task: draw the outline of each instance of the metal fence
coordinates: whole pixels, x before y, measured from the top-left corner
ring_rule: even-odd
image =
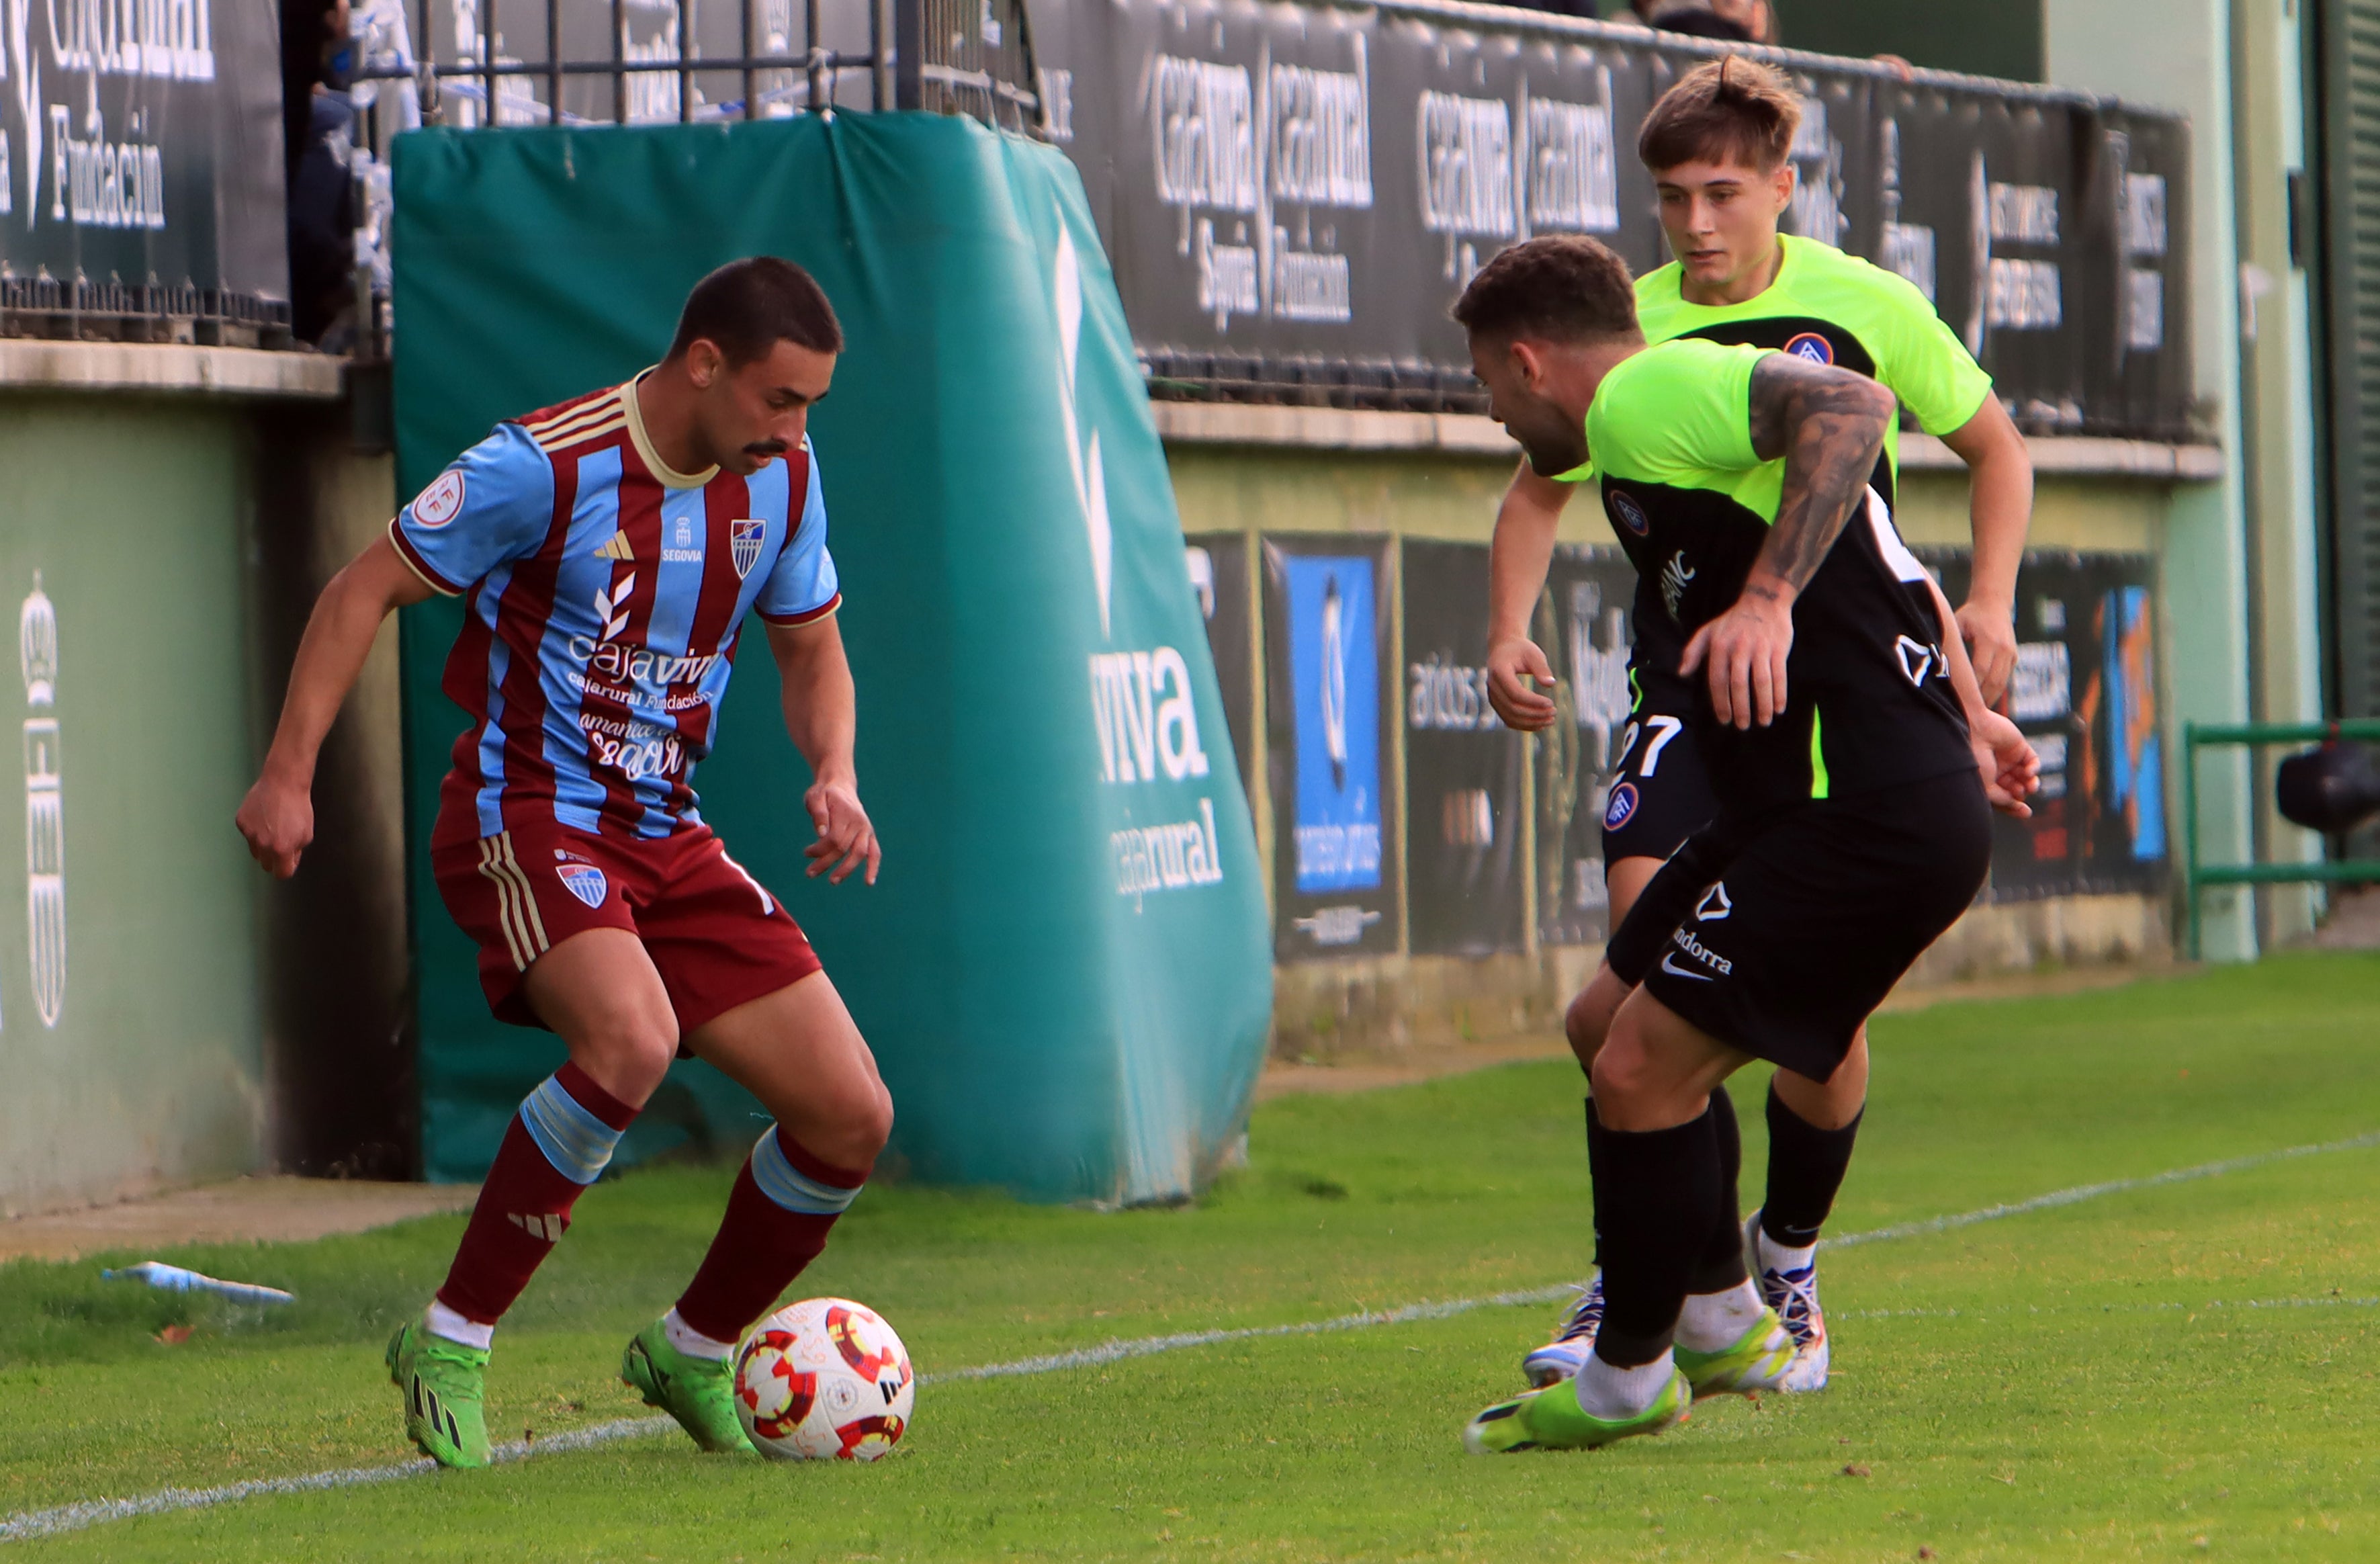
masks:
[[[392,208],[386,151],[395,134],[428,124],[486,128],[749,121],[811,112],[897,108],[966,115],[1015,133],[1042,136],[1044,113],[1035,84],[1032,43],[1023,0],[374,0],[357,8],[356,140],[348,154],[357,209],[357,358],[384,360],[390,341],[388,231]]]

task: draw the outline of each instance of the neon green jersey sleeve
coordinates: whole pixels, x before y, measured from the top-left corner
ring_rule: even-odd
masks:
[[[1877,297],[1879,377],[1912,412],[1925,432],[1939,436],[1955,430],[1970,420],[1991,394],[1992,381],[1920,290],[1898,274],[1871,267],[1870,284]]]
[[[1716,479],[1762,466],[1752,443],[1748,392],[1755,366],[1770,349],[1687,338],[1654,346],[1625,359],[1607,375],[1587,414],[1586,431],[1593,467],[1614,478],[1694,488],[1730,487]]]

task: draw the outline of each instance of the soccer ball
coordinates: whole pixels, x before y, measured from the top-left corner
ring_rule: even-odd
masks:
[[[821,1298],[793,1303],[766,1317],[747,1335],[736,1352],[734,1391],[738,1418],[759,1454],[775,1460],[876,1460],[889,1452],[904,1435],[913,1414],[916,1376],[906,1350],[889,1324],[866,1305],[842,1299]]]

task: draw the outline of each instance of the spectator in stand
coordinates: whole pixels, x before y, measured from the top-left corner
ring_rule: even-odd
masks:
[[[1776,45],[1779,41],[1775,11],[1768,0],[1630,0],[1634,17],[1652,29],[1726,41]]]
[[[346,152],[353,140],[355,113],[347,90],[355,58],[349,0],[334,0],[316,12],[316,24],[292,42],[310,86],[305,128],[289,176],[287,222],[294,335],[331,352],[347,351],[355,336],[353,234],[358,221]]]

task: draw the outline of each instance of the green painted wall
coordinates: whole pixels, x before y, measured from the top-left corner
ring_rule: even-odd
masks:
[[[11,633],[0,668],[0,1207],[20,1211],[251,1169],[258,1161],[264,1113],[254,908],[259,882],[230,821],[249,776],[253,750],[246,627],[249,425],[229,406],[67,394],[0,394],[0,616]],[[55,718],[63,822],[66,977],[54,1024],[42,1015],[31,971],[23,727]],[[57,625],[55,697],[46,709],[29,704],[18,625],[38,576]]]

